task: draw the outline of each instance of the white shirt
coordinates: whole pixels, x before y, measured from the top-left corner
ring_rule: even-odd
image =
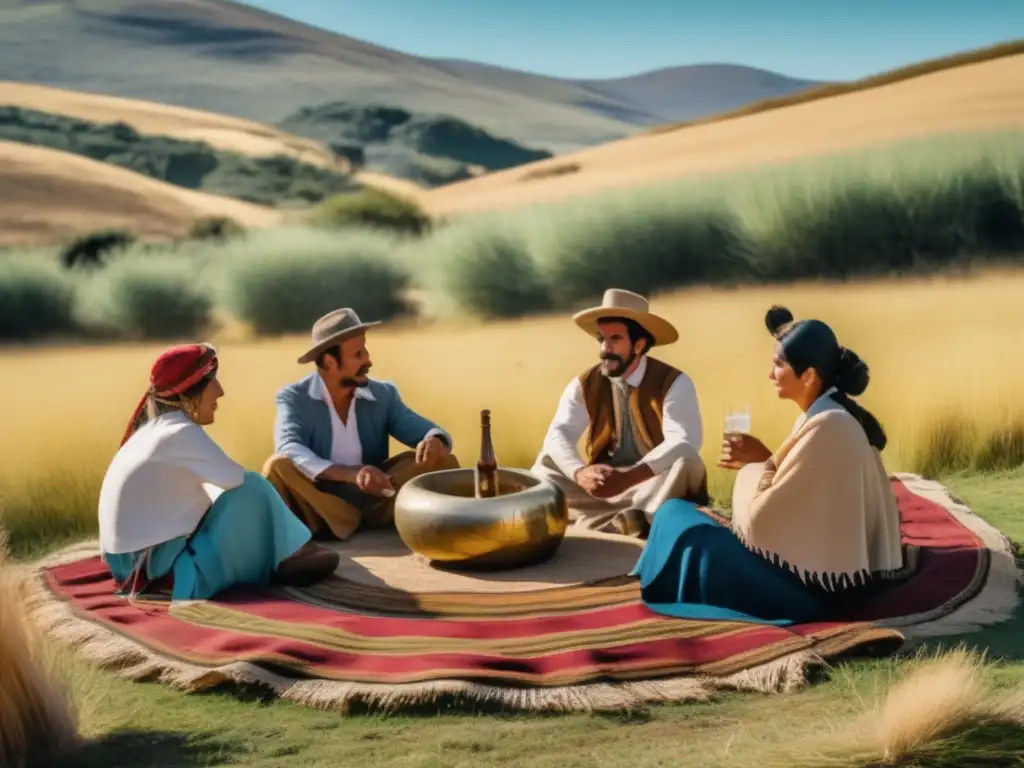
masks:
[[[118,554],[131,552],[160,544],[194,531],[213,501],[222,491],[241,486],[245,469],[226,455],[201,427],[193,422],[182,411],[170,411],[145,424],[119,449],[108,468],[101,487],[98,506],[100,547],[105,553]]]
[[[356,401],[363,390],[356,389],[348,408],[347,423],[343,423],[321,377],[317,376],[310,388],[310,396],[327,403],[332,429],[332,443],[330,459],[323,459],[306,446],[294,445],[290,447],[289,456],[298,469],[311,480],[315,480],[319,475],[333,465],[348,466],[360,466],[363,462],[362,447],[358,432],[358,424],[356,410]]]
[[[680,373],[668,390],[663,405],[663,442],[645,455],[643,460],[656,476],[668,469],[681,455],[681,446],[688,444],[698,451],[702,445],[702,423],[696,391],[692,381],[685,373]],[[589,424],[589,416],[583,397],[583,391],[578,377],[574,377],[562,394],[557,410],[544,441],[543,450],[568,478],[587,464],[581,457],[577,446]],[[625,382],[634,387],[639,386],[647,370],[646,355]]]
[[[346,466],[361,466],[363,462],[363,452],[358,430],[356,400],[362,397],[374,399],[367,389],[357,388],[350,402],[347,419],[347,423],[343,423],[321,377],[317,375],[310,388],[310,396],[324,402],[328,407],[332,430],[332,443],[330,459],[322,458],[306,446],[294,443],[288,447],[287,456],[306,477],[313,480],[333,465]],[[424,439],[434,436],[447,436],[443,430],[434,427],[425,434]]]

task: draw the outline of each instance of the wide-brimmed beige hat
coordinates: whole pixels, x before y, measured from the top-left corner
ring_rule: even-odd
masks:
[[[350,308],[341,308],[328,313],[317,320],[312,327],[311,337],[313,346],[298,359],[298,363],[303,364],[314,361],[321,352],[351,336],[359,333],[368,328],[379,325],[380,321],[362,322],[356,312]]]
[[[662,345],[671,344],[679,339],[678,331],[669,321],[651,312],[647,298],[633,292],[622,289],[607,289],[604,294],[601,305],[578,312],[573,317],[576,324],[589,334],[596,335],[598,328],[598,319],[605,317],[622,317],[634,320],[646,329],[654,338],[654,345]]]

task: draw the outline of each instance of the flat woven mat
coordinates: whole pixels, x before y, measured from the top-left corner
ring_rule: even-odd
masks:
[[[913,574],[881,597],[834,621],[786,627],[731,621],[694,621],[665,618],[645,608],[635,579],[628,576],[643,543],[626,537],[572,533],[549,563],[496,574],[466,575],[437,569],[406,550],[394,534],[360,534],[337,547],[345,556],[336,576],[307,589],[235,588],[210,601],[170,603],[158,600],[129,601],[114,595],[114,584],[93,543],[69,549],[40,564],[35,616],[56,636],[75,646],[81,654],[131,680],[157,678],[190,692],[230,681],[264,684],[283,697],[315,706],[345,708],[358,700],[389,709],[453,695],[529,709],[584,710],[627,706],[641,702],[705,698],[717,687],[781,692],[802,683],[807,667],[851,654],[885,654],[898,650],[909,636],[965,631],[1009,617],[1017,606],[1016,569],[1006,540],[939,485],[908,474],[892,477]]]

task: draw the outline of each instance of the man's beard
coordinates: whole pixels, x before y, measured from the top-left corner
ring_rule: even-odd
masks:
[[[636,352],[631,350],[628,361],[619,356],[612,353],[603,354],[599,355],[602,362],[614,363],[616,365],[602,366],[602,373],[606,376],[612,378],[618,378],[626,371],[636,358]]]
[[[367,382],[366,377],[370,370],[371,366],[368,364],[360,368],[354,377],[348,378],[343,378],[341,381],[341,386],[345,388],[357,388],[366,386]]]

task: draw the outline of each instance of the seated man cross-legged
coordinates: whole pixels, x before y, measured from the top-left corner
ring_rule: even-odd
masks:
[[[647,355],[652,346],[673,343],[679,335],[667,320],[649,312],[647,299],[629,291],[611,289],[605,292],[602,306],[575,314],[574,321],[598,340],[601,361],[570,382],[565,390],[532,472],[553,482],[566,494],[571,519],[577,527],[644,537],[656,508],[669,499],[681,498],[707,504],[706,469],[699,454],[702,438],[702,422],[695,388],[687,374]],[[585,435],[588,459],[582,459],[577,446]]]
[[[347,540],[358,530],[392,525],[394,495],[403,483],[424,472],[459,467],[451,452],[452,440],[448,433],[404,404],[395,384],[370,378],[371,361],[365,342],[365,331],[379,322],[363,323],[352,309],[346,308],[329,313],[314,323],[311,348],[298,359],[300,363],[315,362],[316,371],[278,391],[276,399],[277,410],[274,428],[275,453],[265,464],[263,472],[295,514],[319,537]],[[389,458],[389,440],[392,436],[412,449]]]

